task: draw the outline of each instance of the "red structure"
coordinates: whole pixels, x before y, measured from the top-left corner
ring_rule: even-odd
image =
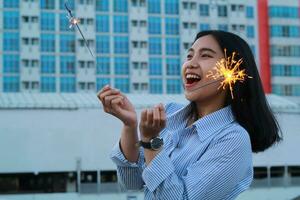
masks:
[[[271,93],[271,75],[270,70],[271,72],[270,59],[270,52],[269,47],[270,49],[269,40],[269,26],[268,5],[268,0],[258,0],[257,2],[258,14],[258,21],[259,41],[259,53],[260,69],[260,73],[265,93]]]

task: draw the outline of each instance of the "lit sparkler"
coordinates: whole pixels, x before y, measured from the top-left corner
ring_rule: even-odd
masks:
[[[236,52],[233,52],[232,56],[227,57],[226,52],[226,48],[225,50],[225,58],[223,58],[219,61],[217,62],[215,67],[214,68],[214,73],[213,71],[209,71],[207,75],[208,78],[211,77],[216,80],[222,78],[222,80],[218,89],[221,88],[225,90],[227,86],[228,86],[231,92],[231,95],[232,99],[234,98],[233,93],[233,86],[237,81],[242,82],[247,78],[251,78],[253,77],[247,75],[245,71],[245,69],[240,70],[239,68],[243,61],[243,59],[242,58],[236,61],[235,58]]]
[[[69,24],[70,22],[69,28],[77,27],[77,28],[85,43],[85,44],[89,51],[92,56],[94,57],[94,55],[91,50],[88,43],[83,34],[78,24],[80,21],[79,19],[74,17],[71,10],[68,8],[67,3],[65,3],[65,7],[68,12],[67,18],[69,19]]]

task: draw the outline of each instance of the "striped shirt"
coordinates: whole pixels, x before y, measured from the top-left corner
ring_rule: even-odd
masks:
[[[252,154],[250,138],[246,130],[235,121],[230,105],[219,110],[209,114],[195,121],[192,125],[187,127],[188,116],[192,108],[191,104],[185,105],[174,103],[170,103],[165,105],[167,120],[166,127],[160,132],[160,136],[164,141],[164,147],[146,167],[142,146],[140,149],[139,158],[136,163],[129,162],[124,156],[117,142],[111,153],[111,158],[117,166],[118,178],[119,182],[123,189],[130,190],[137,190],[144,189],[145,197],[148,200],[153,199],[174,200],[181,199],[198,200],[203,199],[207,200],[228,199],[233,199],[250,186],[253,178]]]

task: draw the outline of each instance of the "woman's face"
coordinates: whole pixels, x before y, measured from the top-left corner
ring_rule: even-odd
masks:
[[[213,69],[219,60],[224,57],[224,54],[216,40],[210,35],[206,35],[196,40],[192,46],[188,51],[186,59],[182,67],[182,75],[184,86],[185,91],[185,95],[188,100],[197,102],[206,101],[212,99],[221,98],[225,99],[225,93],[222,89],[218,89],[221,81],[217,81],[212,78],[208,78],[207,75],[209,71],[213,71]]]

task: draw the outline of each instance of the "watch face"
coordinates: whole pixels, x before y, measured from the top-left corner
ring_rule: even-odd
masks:
[[[158,150],[163,144],[163,140],[161,138],[157,137],[155,138],[153,138],[150,142],[151,144],[151,148],[154,150]]]

